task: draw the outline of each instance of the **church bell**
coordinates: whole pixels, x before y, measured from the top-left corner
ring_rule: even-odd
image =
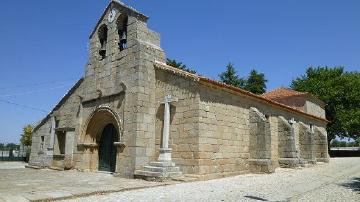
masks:
[[[101,47],[99,51],[99,54],[104,57],[106,54],[106,43],[102,43]]]
[[[127,40],[126,32],[125,31],[122,33],[122,37],[120,41],[122,44],[125,44]]]

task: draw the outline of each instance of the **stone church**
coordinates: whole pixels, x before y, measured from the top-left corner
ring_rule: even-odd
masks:
[[[259,173],[269,173],[280,167],[295,167],[318,162],[329,162],[326,127],[327,122],[324,109],[325,103],[308,93],[300,93],[283,87],[262,95],[256,95],[242,89],[230,86],[220,82],[166,65],[164,51],[160,45],[160,35],[147,27],[148,17],[118,1],[113,0],[109,4],[90,35],[89,57],[84,75],[67,93],[53,109],[34,129],[29,166],[59,169],[75,169],[83,171],[103,171],[126,177],[175,177],[184,175],[205,179],[216,178],[252,172]]]

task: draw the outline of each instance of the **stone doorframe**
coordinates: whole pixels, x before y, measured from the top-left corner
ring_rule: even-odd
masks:
[[[106,125],[113,124],[119,135],[119,139],[114,143],[117,148],[117,154],[122,153],[125,146],[122,142],[122,138],[123,132],[122,123],[119,115],[108,106],[99,106],[91,113],[84,125],[78,141],[78,149],[82,154],[80,169],[84,170],[97,171],[98,169],[99,158],[98,153],[99,144],[102,132]],[[117,155],[117,161],[119,156]]]

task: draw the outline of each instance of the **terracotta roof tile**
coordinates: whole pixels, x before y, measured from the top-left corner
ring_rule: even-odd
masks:
[[[287,97],[297,96],[302,95],[306,95],[309,93],[300,92],[287,88],[281,87],[272,91],[262,94],[263,97],[270,99],[279,99]]]

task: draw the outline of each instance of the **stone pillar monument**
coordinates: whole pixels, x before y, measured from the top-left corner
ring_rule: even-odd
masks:
[[[179,100],[176,98],[171,96],[171,95],[167,95],[162,103],[163,105],[164,103],[164,118],[163,131],[162,142],[160,150],[160,154],[158,160],[159,161],[165,162],[166,161],[170,161],[171,163],[171,153],[172,149],[167,145],[169,145],[170,127],[170,105],[172,102],[176,102]]]
[[[142,170],[135,170],[135,176],[139,176],[145,178],[145,179],[150,178],[165,178],[178,177],[182,175],[180,171],[179,167],[176,167],[174,162],[172,162],[171,154],[172,150],[169,146],[170,128],[170,104],[179,100],[171,95],[167,95],[162,103],[164,106],[164,120],[163,129],[162,142],[158,159],[158,161],[149,163],[151,165],[144,166]]]

